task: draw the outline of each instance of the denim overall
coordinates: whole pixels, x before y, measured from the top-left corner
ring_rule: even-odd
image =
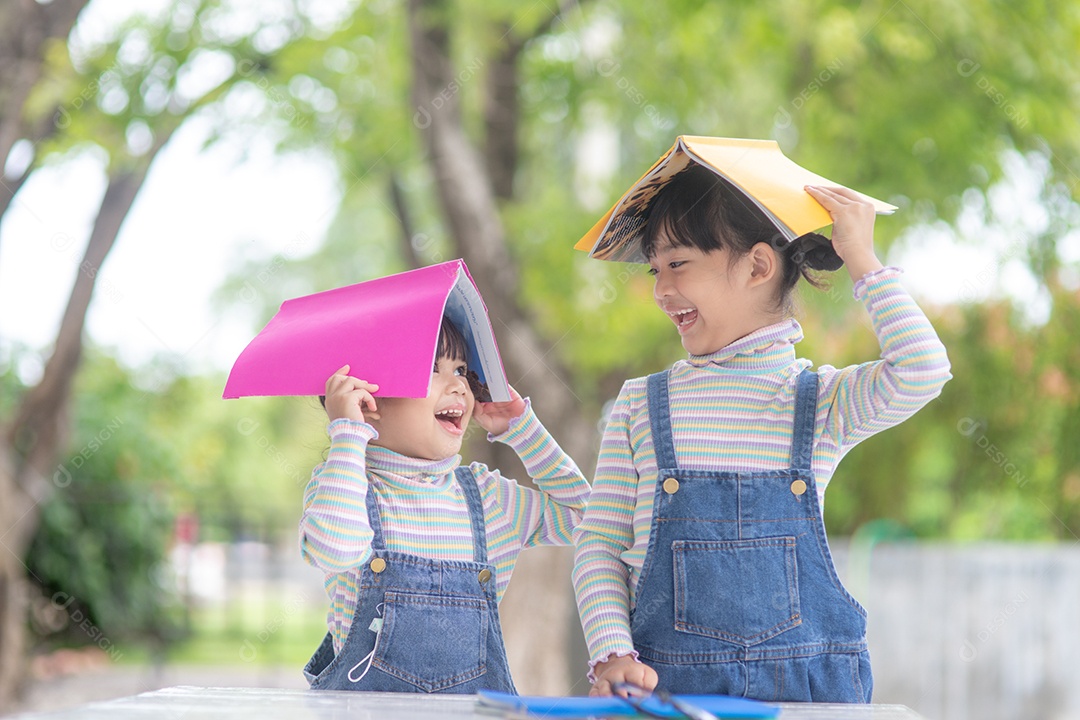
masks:
[[[719,472],[680,469],[676,463],[670,420],[667,371],[648,377],[648,407],[658,472],[649,544],[637,588],[636,606],[631,614],[632,638],[642,660],[657,671],[660,687],[676,693],[718,693],[771,701],[870,702],[872,678],[865,634],[865,611],[840,583],[831,558],[811,466],[817,398],[818,375],[806,369],[798,377],[790,469],[777,471]]]
[[[303,671],[312,689],[399,692],[442,692],[471,694],[482,688],[516,694],[509,670],[500,627],[493,565],[488,564],[484,513],[478,487],[469,467],[458,467],[454,475],[465,496],[472,526],[474,562],[437,560],[386,550],[378,508],[373,494],[368,494],[368,514],[373,535],[371,556],[361,571],[359,597],[348,636],[335,658],[329,632]]]

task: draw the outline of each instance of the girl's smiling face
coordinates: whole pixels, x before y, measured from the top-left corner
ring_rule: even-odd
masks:
[[[732,260],[730,251],[725,249],[708,251],[686,246],[673,246],[667,242],[660,242],[650,260],[650,273],[655,277],[654,300],[677,327],[683,347],[690,355],[709,355],[769,322],[760,311],[760,293],[753,290],[759,283],[753,281],[753,258],[749,255]]]
[[[379,419],[370,421],[380,435],[372,443],[410,457],[432,460],[441,460],[459,453],[474,409],[475,401],[466,376],[467,366],[463,360],[440,357],[434,367],[427,398],[378,398]]]
[[[757,207],[704,166],[694,164],[676,174],[657,194],[648,207],[648,216],[641,237],[641,248],[656,279],[653,298],[677,327],[684,349],[692,355],[709,355],[762,327],[780,321],[788,311],[790,290],[799,276],[799,266],[788,263],[775,249],[784,246],[775,227]]]

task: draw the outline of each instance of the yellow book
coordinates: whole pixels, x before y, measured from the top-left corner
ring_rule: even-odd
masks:
[[[789,242],[832,223],[827,211],[804,190],[807,185],[835,186],[839,184],[802,168],[785,156],[775,141],[695,136],[678,136],[675,143],[575,245],[575,249],[588,251],[591,257],[604,260],[646,263],[640,249],[640,238],[648,218],[648,206],[661,188],[692,162],[706,166],[757,205]],[[879,214],[891,214],[897,207],[859,193],[873,204]]]

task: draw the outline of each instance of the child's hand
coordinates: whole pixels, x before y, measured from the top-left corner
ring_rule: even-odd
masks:
[[[594,668],[594,674],[597,679],[590,692],[591,697],[609,696],[613,694],[612,683],[623,682],[635,685],[650,691],[656,687],[658,679],[657,673],[649,666],[635,659],[631,656],[612,657],[606,662],[597,664]]]
[[[523,414],[526,409],[526,404],[519,394],[512,387],[510,388],[511,400],[504,402],[496,402],[476,403],[473,416],[477,422],[489,433],[493,435],[501,435],[507,431],[511,420]]]
[[[327,381],[325,391],[325,407],[328,417],[331,421],[342,418],[363,422],[367,419],[380,419],[373,394],[379,386],[347,375],[350,365],[345,365],[333,374]],[[369,409],[366,418],[363,409],[364,405]]]
[[[873,204],[849,189],[840,187],[807,186],[806,191],[828,211],[833,220],[832,243],[834,250],[845,263],[854,281],[858,280],[868,273],[883,268],[873,249],[873,229],[876,213]]]

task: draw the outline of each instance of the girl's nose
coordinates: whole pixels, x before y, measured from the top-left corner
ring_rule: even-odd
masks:
[[[454,375],[448,386],[448,391],[452,393],[464,394],[467,389],[467,377],[463,375]]]
[[[659,300],[671,294],[671,284],[660,274],[655,275],[654,294],[654,299]]]

